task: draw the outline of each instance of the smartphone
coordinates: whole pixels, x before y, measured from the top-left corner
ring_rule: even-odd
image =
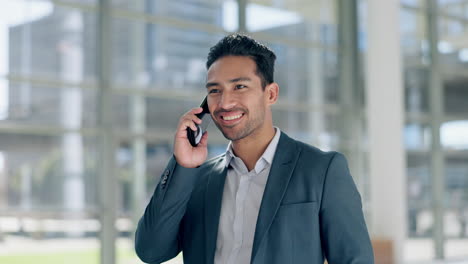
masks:
[[[207,102],[207,98],[206,96],[200,106],[201,107],[203,108],[202,112],[198,114],[195,115],[202,120],[202,123],[199,125],[195,123],[197,129],[198,130],[194,131],[189,127],[187,127],[187,136],[190,143],[193,147],[196,147],[200,142],[203,135],[207,130],[209,124],[211,120],[211,118]]]

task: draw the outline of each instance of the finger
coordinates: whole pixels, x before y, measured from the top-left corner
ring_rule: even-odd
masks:
[[[202,112],[203,108],[201,107],[195,107],[197,108],[193,108],[188,111],[183,115],[185,115],[193,113],[194,114]]]
[[[197,114],[202,112],[203,110],[203,108],[201,107],[196,107],[198,108],[193,108],[190,112],[194,114]]]
[[[189,128],[196,132],[197,128],[197,127],[194,122],[190,119],[182,119],[180,122],[179,129],[178,127],[177,134],[182,135],[182,133],[186,133],[186,129]]]
[[[183,115],[180,119],[178,129],[176,133],[180,138],[180,136],[185,137],[182,134],[183,131],[186,131],[187,127],[189,127],[194,131],[198,130],[195,124],[195,123],[200,124],[202,123],[202,120],[196,116],[196,114],[202,112],[204,108],[200,107],[198,107],[192,109]]]
[[[199,144],[199,146],[204,147],[206,147],[208,142],[208,131],[204,131],[206,132],[204,133]]]
[[[202,123],[202,119],[201,119],[195,115],[191,115],[193,116],[187,116],[190,117],[192,121],[198,124],[201,124]]]
[[[196,114],[191,111],[188,112],[181,117],[181,119],[190,119],[194,121],[195,123],[200,124],[202,123],[202,121]]]
[[[194,120],[189,119],[184,123],[186,123],[185,127],[187,128],[188,127],[194,131],[197,131],[198,129],[196,125],[193,121]]]

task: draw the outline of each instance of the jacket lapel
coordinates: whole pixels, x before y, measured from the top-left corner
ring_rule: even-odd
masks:
[[[205,255],[207,259],[207,263],[213,263],[214,259],[218,229],[223,192],[225,180],[227,173],[227,169],[225,165],[225,160],[224,155],[214,167],[213,171],[209,177],[205,194],[205,213],[205,230],[206,234],[205,249]]]
[[[272,164],[263,196],[257,221],[256,226],[252,251],[251,262],[252,264],[260,245],[272,222],[280,205],[295,167],[300,151],[296,146],[296,142],[283,133],[281,135]]]

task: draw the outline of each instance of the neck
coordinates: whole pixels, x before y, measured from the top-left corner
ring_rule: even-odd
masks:
[[[251,135],[243,139],[232,142],[232,147],[234,154],[240,158],[244,163],[250,172],[254,168],[256,163],[265,151],[271,141],[275,135],[275,128],[271,125],[265,129],[261,132]]]

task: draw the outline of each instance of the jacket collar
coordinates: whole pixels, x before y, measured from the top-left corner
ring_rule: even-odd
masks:
[[[224,186],[225,180],[227,173],[228,168],[225,164],[226,160],[224,155],[218,159],[217,163],[213,166],[212,172],[208,178],[205,195],[205,204],[204,208],[205,220],[205,231],[206,235],[205,248],[205,254],[207,263],[213,263],[216,246],[217,237],[220,214],[222,201],[222,197]]]
[[[259,173],[266,165],[267,162],[270,166],[271,165],[276,151],[280,136],[281,136],[281,131],[278,127],[274,126],[275,131],[275,135],[274,136],[267,147],[262,155],[256,163],[255,168],[256,173]],[[233,163],[233,159],[236,158],[232,146],[232,140],[228,145],[226,152],[226,161],[225,166],[229,166],[232,161]],[[231,166],[233,166],[232,163]]]
[[[277,212],[285,193],[297,162],[300,152],[295,140],[288,137],[285,133],[281,133],[281,136],[276,151],[261,203],[259,214],[257,220],[251,258],[251,263],[253,263],[256,255],[261,244],[264,239],[265,235],[269,229]]]

